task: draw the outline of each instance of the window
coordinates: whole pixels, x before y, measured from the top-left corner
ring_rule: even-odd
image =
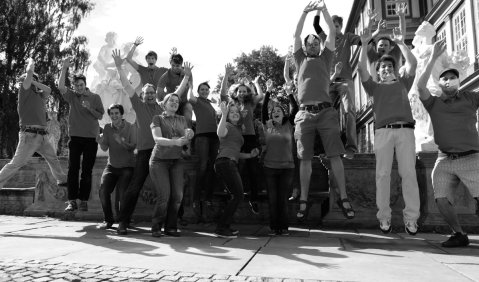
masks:
[[[446,44],[446,48],[447,46],[446,29],[444,26],[443,28],[439,29],[436,35],[436,40],[438,41],[445,40]]]
[[[410,15],[410,9],[408,1],[387,0],[386,0],[385,2],[386,16],[387,17],[397,17],[395,10],[396,10],[396,5],[399,3],[407,3],[406,16],[408,16]]]
[[[466,30],[465,13],[465,9],[463,6],[453,17],[453,21],[454,41],[454,50],[463,50],[467,51],[467,37]]]

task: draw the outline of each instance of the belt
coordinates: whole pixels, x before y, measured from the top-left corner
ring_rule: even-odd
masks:
[[[414,129],[415,127],[415,125],[410,123],[406,123],[408,124],[388,124],[378,128],[378,129],[381,128],[389,128],[393,129],[408,128]]]
[[[47,135],[48,133],[46,129],[37,128],[31,127],[20,127],[21,131],[25,132],[38,134],[43,135]]]
[[[310,105],[300,106],[299,109],[302,110],[314,113],[317,113],[324,109],[328,108],[332,106],[331,103],[327,102],[323,102],[316,105]]]
[[[479,151],[477,150],[468,150],[470,151],[460,152],[441,152],[447,155],[447,159],[448,158],[452,160],[458,159],[462,157],[477,153],[479,153]]]

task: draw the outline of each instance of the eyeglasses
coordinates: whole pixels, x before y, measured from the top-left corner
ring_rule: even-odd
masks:
[[[152,91],[149,91],[145,92],[145,94],[156,94],[156,92]]]

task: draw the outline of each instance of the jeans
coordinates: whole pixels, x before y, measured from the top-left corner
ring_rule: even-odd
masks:
[[[219,144],[219,140],[217,136],[216,137],[204,136],[199,135],[195,137],[195,151],[199,158],[199,163],[197,171],[196,183],[195,188],[193,195],[193,202],[199,202],[201,197],[201,191],[203,187],[205,191],[205,196],[206,200],[211,200],[214,189],[214,162],[216,158],[218,152]]]
[[[131,181],[126,190],[123,194],[120,199],[120,206],[119,221],[128,224],[135,209],[139,196],[141,190],[149,174],[149,162],[153,149],[147,149],[145,150],[138,150],[136,158],[136,164]]]
[[[353,80],[337,80],[332,82],[330,86],[330,96],[334,104],[336,109],[340,113],[339,108],[340,106],[345,116],[346,130],[346,139],[347,139],[345,148],[354,152],[358,152],[357,143],[356,120],[355,98],[354,85]],[[340,104],[335,102],[340,99]]]
[[[243,186],[239,172],[237,163],[227,158],[220,158],[215,161],[215,170],[218,175],[225,185],[230,194],[232,194],[232,198],[227,204],[222,215],[218,218],[218,228],[229,228],[233,218],[238,206],[243,199],[244,196],[243,191]]]
[[[2,168],[0,172],[0,188],[2,188],[9,179],[14,176],[17,171],[27,163],[30,157],[36,152],[37,152],[44,157],[49,166],[52,173],[58,184],[66,182],[66,175],[63,170],[58,159],[52,144],[49,141],[47,135],[43,135],[21,131],[19,133],[19,140],[15,154],[11,161]]]
[[[420,214],[420,204],[419,191],[415,167],[416,156],[414,130],[409,128],[393,129],[382,128],[375,131],[375,141],[374,148],[376,156],[376,203],[378,208],[377,217],[380,220],[387,220],[391,219],[390,197],[390,186],[391,174],[394,152],[396,152],[396,157],[398,165],[398,171],[402,181],[402,192],[405,204],[405,208],[403,212],[404,221],[417,221]]]
[[[98,144],[95,140],[95,138],[91,138],[71,136],[68,146],[69,146],[69,159],[68,182],[68,200],[74,200],[79,199],[82,201],[88,201],[90,195],[92,182],[92,170],[96,160],[96,156],[98,148]],[[80,160],[83,154],[81,165],[81,178],[79,182]]]
[[[104,217],[105,222],[113,223],[114,221],[111,202],[111,194],[114,190],[116,186],[121,195],[123,195],[130,181],[133,174],[133,167],[116,168],[108,164],[105,168],[102,175],[100,187],[99,192],[99,196],[102,206]]]
[[[256,201],[258,197],[260,179],[260,175],[261,167],[259,163],[259,157],[252,158],[244,159],[239,160],[239,169],[242,180],[243,186],[249,188],[250,194],[250,201]],[[255,135],[243,135],[244,140],[244,144],[241,150],[242,153],[249,153],[255,148],[260,148],[257,136]]]
[[[264,167],[264,173],[267,184],[269,205],[270,209],[270,228],[273,230],[284,229],[288,229],[288,204],[289,190],[293,182],[294,168],[284,169],[277,169]]]
[[[156,191],[156,203],[153,211],[152,222],[153,224],[152,231],[160,231],[163,224],[166,230],[177,230],[177,217],[179,208],[183,197],[184,175],[184,165],[183,160],[179,159],[165,160],[160,160],[150,159],[150,175]]]

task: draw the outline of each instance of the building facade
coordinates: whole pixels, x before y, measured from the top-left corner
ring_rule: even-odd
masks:
[[[387,22],[387,30],[382,35],[391,34],[393,28],[399,26],[398,16],[394,12],[397,4],[403,2],[408,3],[408,9],[406,15],[406,22],[407,30],[405,38],[406,44],[412,48],[412,40],[418,27],[423,21],[427,21],[435,27],[436,33],[436,40],[446,39],[448,53],[464,50],[469,58],[470,64],[466,72],[467,76],[461,78],[461,89],[479,91],[479,70],[478,66],[479,52],[479,0],[376,0],[355,0],[345,30],[357,34],[368,24],[367,12],[369,8],[377,11],[379,20],[384,18]],[[351,61],[354,71],[353,77],[355,86],[357,119],[358,149],[362,153],[368,153],[373,151],[374,139],[374,122],[372,108],[372,99],[367,96],[361,84],[357,71],[357,65],[359,54],[359,48],[353,46]],[[373,30],[377,29],[374,25]]]

